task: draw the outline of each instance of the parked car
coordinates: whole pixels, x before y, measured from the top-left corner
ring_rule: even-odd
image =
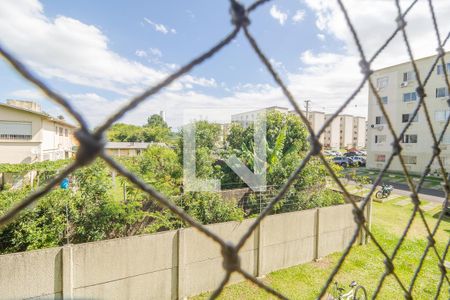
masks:
[[[352,152],[347,152],[343,155],[347,157],[357,156],[360,155],[356,152],[350,151]]]
[[[337,156],[332,159],[334,163],[335,163],[343,167],[348,167],[352,165],[353,165],[353,160],[352,162],[350,158],[343,156]]]
[[[352,163],[356,166],[366,166],[366,159],[364,157],[360,156],[352,156],[350,157],[349,158],[354,162]]]
[[[363,150],[361,150],[357,152],[361,155],[359,156],[367,156],[367,152]]]
[[[325,156],[335,156],[335,153],[333,151],[329,150],[324,150],[323,152]]]

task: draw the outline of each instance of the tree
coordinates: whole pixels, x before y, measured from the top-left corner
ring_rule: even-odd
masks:
[[[156,114],[152,114],[147,120],[147,124],[143,126],[146,127],[154,127],[169,128],[167,124],[160,115]]]

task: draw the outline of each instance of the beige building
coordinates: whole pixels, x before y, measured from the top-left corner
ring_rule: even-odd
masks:
[[[39,104],[30,101],[12,100],[7,100],[7,103],[0,103],[0,163],[29,163],[48,160],[55,160],[68,158],[72,157],[75,144],[73,134],[76,127],[66,122],[62,119],[52,117],[47,114],[42,112]]]
[[[139,155],[151,145],[155,143],[137,142],[110,142],[106,143],[105,148],[106,153],[112,156],[117,157],[134,157]]]
[[[323,144],[325,148],[333,149],[333,150],[354,148],[361,149],[366,148],[366,120],[364,117],[348,115],[338,115],[331,123],[326,129],[324,135],[324,142]],[[333,116],[332,114],[325,115],[325,120],[327,120]]]
[[[336,116],[331,122],[330,126],[329,126],[325,129],[324,136],[324,148],[335,150],[339,150],[340,148],[340,118]],[[326,114],[325,116],[325,120],[326,120],[330,119],[333,115],[331,114]]]
[[[312,111],[307,113],[307,117],[310,124],[315,134],[317,134],[322,127],[323,127],[325,120],[325,112]],[[319,138],[319,142],[324,145],[325,138],[323,133]]]
[[[407,62],[375,71],[371,77],[384,104],[395,131],[399,133],[410,119],[413,111],[417,105],[419,98],[416,92],[417,84],[411,63]],[[402,154],[408,169],[413,172],[422,173],[432,156],[433,140],[422,108],[404,135],[402,142]],[[368,155],[367,164],[368,168],[381,169],[392,152],[392,138],[373,92],[369,90],[368,125]],[[440,135],[446,120],[450,115],[450,110],[447,102],[449,95],[445,82],[443,67],[450,73],[450,63],[444,66],[439,63],[433,71],[425,89],[427,106],[430,114],[432,125],[436,133]],[[426,76],[437,56],[429,56],[416,61],[422,79]],[[450,167],[450,147],[450,135],[446,134],[441,145],[442,152],[441,157],[446,167]],[[390,170],[401,171],[401,166],[397,157],[395,157],[389,168]],[[450,62],[450,53],[446,53],[445,60]],[[437,170],[437,165],[433,163],[431,172]]]
[[[287,113],[289,112],[288,108],[281,107],[275,106],[271,106],[273,107],[269,107],[257,110],[250,111],[231,115],[231,122],[234,122],[239,123],[244,127],[246,127],[253,123],[261,114],[266,113],[273,111],[278,111],[283,113]]]

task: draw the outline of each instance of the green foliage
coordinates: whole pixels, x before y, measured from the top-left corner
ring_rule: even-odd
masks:
[[[169,128],[167,124],[160,115],[156,114],[154,114],[148,118],[147,123],[144,127],[156,127]]]
[[[32,171],[39,171],[52,172],[57,171],[66,166],[73,161],[70,159],[65,159],[67,160],[47,161],[31,163],[14,164],[4,163],[0,164],[0,173],[22,173]]]
[[[167,125],[162,119],[159,115],[153,115],[148,119],[148,123],[143,126],[131,125],[132,124],[117,123],[112,126],[107,132],[107,137],[109,141],[120,142],[167,142],[172,134],[170,129]]]
[[[237,207],[234,203],[225,201],[224,199],[217,194],[204,192],[190,192],[192,193],[187,193],[182,196],[182,205],[188,214],[203,224],[209,224],[221,222],[242,220],[244,216],[243,210]]]

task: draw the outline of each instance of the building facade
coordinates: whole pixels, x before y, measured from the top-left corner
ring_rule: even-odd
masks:
[[[397,133],[401,132],[412,117],[411,115],[418,103],[419,98],[416,92],[417,82],[412,66],[409,62],[378,70],[373,73],[372,78],[394,128]],[[410,126],[402,138],[402,155],[408,169],[412,172],[422,173],[431,158],[433,151],[433,139],[423,109],[420,109],[417,116],[413,120]],[[367,164],[368,168],[379,169],[383,167],[392,152],[392,145],[393,140],[374,93],[369,90],[368,125],[368,155]],[[449,97],[449,92],[446,86],[443,68],[450,72],[450,62],[445,67],[439,62],[432,72],[425,88],[426,102],[433,128],[438,136],[442,131],[445,123],[450,114],[450,110],[447,101]],[[441,157],[446,167],[450,167],[450,134],[446,133],[441,144]],[[416,60],[422,80],[426,76],[437,56],[432,56]],[[397,156],[396,156],[388,169],[395,171],[403,171]],[[433,173],[438,167],[435,162],[430,169]],[[444,59],[450,61],[450,53],[446,53]]]
[[[329,126],[325,129],[324,136],[324,148],[329,149],[335,150],[339,150],[340,148],[340,119],[341,118],[337,117],[331,121],[330,126]],[[334,115],[330,114],[326,114],[325,117],[325,121],[328,121]]]
[[[42,112],[39,105],[31,101],[9,100],[5,103],[0,103],[0,163],[30,163],[48,160],[53,160],[64,159],[72,157],[74,152],[75,140],[73,136],[76,127],[66,122],[62,119],[54,118]]]
[[[282,113],[288,113],[290,109],[284,107],[272,106],[273,107],[269,107],[257,110],[250,111],[231,115],[231,123],[235,122],[240,124],[245,128],[254,123],[255,120],[264,113],[267,113],[273,111],[278,111]]]
[[[139,155],[148,148],[151,144],[160,144],[158,143],[136,142],[107,142],[105,146],[105,150],[107,154],[116,157],[134,157]],[[161,143],[162,144],[165,146],[165,144]]]

